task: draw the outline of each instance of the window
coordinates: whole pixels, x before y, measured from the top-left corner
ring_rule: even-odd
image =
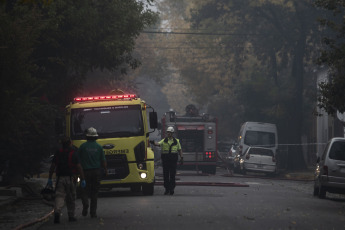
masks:
[[[329,156],[330,159],[339,160],[345,161],[345,142],[341,141],[338,141],[333,143],[330,149]]]
[[[88,108],[76,109],[72,109],[71,114],[71,135],[72,139],[85,139],[85,131],[90,127],[94,127],[97,131],[99,137],[103,138],[122,137],[135,136],[139,136],[144,134],[142,114],[141,113],[141,108],[138,104],[137,106],[120,106],[100,107]]]
[[[272,151],[268,149],[267,149],[252,148],[249,150],[249,154],[256,155],[272,156],[273,156],[273,151]]]
[[[204,144],[204,131],[202,130],[178,130],[177,132],[177,136],[180,141],[183,153],[184,152],[197,152],[201,153],[203,152]]]
[[[257,146],[270,147],[274,147],[275,145],[275,134],[270,132],[252,131],[247,131],[245,134],[244,144],[251,146]]]

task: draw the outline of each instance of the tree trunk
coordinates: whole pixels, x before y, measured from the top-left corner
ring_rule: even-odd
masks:
[[[306,39],[303,31],[300,31],[300,37],[298,42],[296,46],[295,52],[292,69],[292,77],[294,81],[295,95],[293,100],[294,104],[290,123],[291,127],[291,131],[289,133],[289,142],[294,145],[289,146],[288,159],[288,169],[297,170],[306,168],[306,163],[304,159],[302,149],[301,143],[303,120],[303,79],[304,77],[303,62],[305,46],[305,41]]]

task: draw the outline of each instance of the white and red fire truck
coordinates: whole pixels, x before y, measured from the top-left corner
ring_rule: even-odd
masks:
[[[214,174],[216,173],[217,159],[217,119],[207,114],[200,115],[193,104],[186,107],[186,114],[179,116],[173,111],[166,112],[161,119],[162,127],[162,140],[165,136],[167,127],[171,126],[174,127],[175,133],[175,137],[179,139],[181,144],[184,158],[184,164],[178,166],[179,169],[194,170],[200,171],[203,173]]]

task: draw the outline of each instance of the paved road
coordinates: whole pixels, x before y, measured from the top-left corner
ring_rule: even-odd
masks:
[[[178,176],[180,182],[194,181],[205,182],[209,181],[242,184],[248,185],[248,187],[228,186],[180,186],[176,188],[174,196],[163,196],[164,190],[162,186],[155,186],[155,196],[144,196],[140,194],[134,194],[125,189],[103,193],[99,200],[98,219],[92,219],[88,217],[81,217],[81,203],[79,199],[77,203],[78,223],[69,223],[65,214],[60,225],[54,225],[52,218],[37,229],[129,229],[189,229],[286,229],[345,229],[345,199],[338,195],[330,195],[326,200],[321,200],[312,196],[312,182],[277,180],[270,178],[261,179],[248,177],[225,177],[226,171],[222,172],[218,172],[216,176],[196,176],[195,174],[185,173]]]

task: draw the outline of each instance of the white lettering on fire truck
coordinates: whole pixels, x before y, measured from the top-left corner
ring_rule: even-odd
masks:
[[[129,153],[129,149],[121,149],[119,150],[107,150],[106,149],[105,154],[109,155],[116,154],[125,154]]]

